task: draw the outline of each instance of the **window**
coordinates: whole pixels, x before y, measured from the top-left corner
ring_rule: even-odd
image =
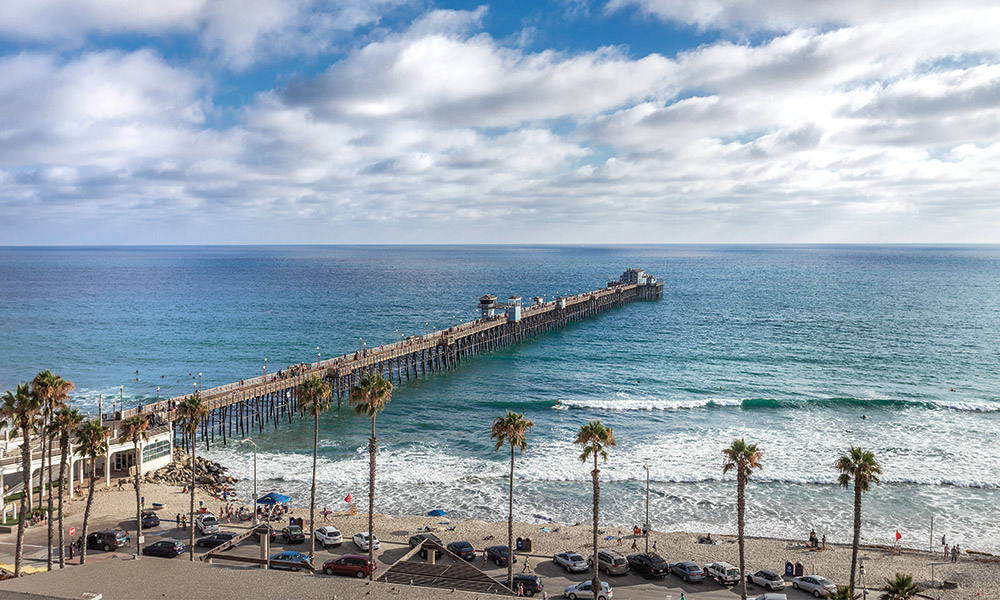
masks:
[[[143,461],[144,463],[161,457],[170,455],[170,444],[169,440],[161,440],[146,446],[143,450]]]

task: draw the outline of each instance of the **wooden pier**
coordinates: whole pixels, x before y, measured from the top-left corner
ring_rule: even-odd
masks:
[[[503,304],[488,294],[479,299],[483,318],[420,336],[414,336],[391,344],[366,349],[294,368],[201,391],[200,395],[208,410],[208,416],[202,423],[200,436],[208,448],[217,438],[224,444],[231,437],[243,438],[256,428],[260,433],[270,427],[276,429],[283,420],[290,422],[299,409],[295,388],[307,378],[318,376],[328,381],[340,408],[353,387],[364,373],[371,370],[398,384],[423,375],[457,367],[468,358],[515,344],[539,334],[601,313],[637,300],[657,300],[662,298],[663,283],[637,269],[628,269],[619,280],[610,282],[606,288],[558,298],[547,303],[536,297],[532,304],[522,306],[520,297],[512,296]],[[173,422],[175,407],[187,396],[182,396],[102,416],[107,425],[137,414],[155,414]],[[175,433],[176,444],[186,444],[185,436]]]

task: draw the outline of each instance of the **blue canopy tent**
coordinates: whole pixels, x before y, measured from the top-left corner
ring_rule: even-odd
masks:
[[[445,511],[440,509],[436,509],[428,512],[428,516],[437,517],[441,517],[446,515]]]
[[[290,497],[274,492],[271,492],[257,499],[257,504],[272,505],[287,503],[290,499]]]

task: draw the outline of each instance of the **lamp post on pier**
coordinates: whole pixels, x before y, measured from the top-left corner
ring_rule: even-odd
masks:
[[[200,392],[203,388],[202,387],[202,372],[199,372],[198,381],[198,388]]]
[[[317,369],[320,368],[320,348],[321,347],[317,346]]]
[[[156,390],[157,392],[157,403],[159,402],[160,388],[160,386],[157,386]]]
[[[266,372],[267,360],[268,360],[265,356],[263,368],[263,375],[265,383],[266,381]]]
[[[645,537],[645,552],[649,554],[649,531],[650,527],[649,518],[649,508],[650,486],[649,466],[647,462],[642,465],[646,472],[646,514],[644,531]]]
[[[253,495],[254,499],[253,508],[253,523],[256,527],[258,523],[256,507],[257,495],[257,444],[251,439],[247,438],[241,441],[244,443],[249,443],[253,445],[253,474],[254,480]]]

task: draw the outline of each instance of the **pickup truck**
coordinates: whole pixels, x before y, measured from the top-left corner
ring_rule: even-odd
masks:
[[[711,577],[723,585],[735,585],[741,581],[741,574],[739,569],[733,565],[725,562],[716,562],[705,565],[703,570],[706,577]]]

